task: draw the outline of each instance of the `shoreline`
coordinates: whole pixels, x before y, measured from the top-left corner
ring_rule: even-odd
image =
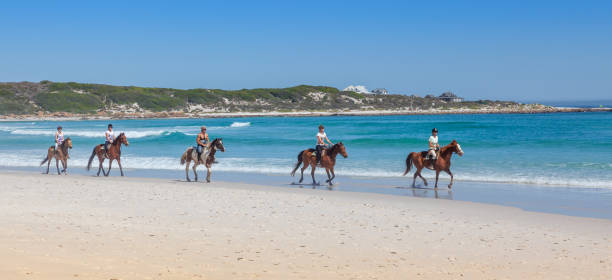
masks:
[[[612,242],[608,234],[612,229],[612,221],[523,211],[517,208],[459,201],[437,200],[364,193],[326,192],[308,189],[274,188],[265,185],[219,182],[204,184],[155,179],[111,177],[24,175],[18,172],[0,172],[0,210],[4,213],[0,218],[0,257],[6,262],[0,269],[0,276],[9,279],[229,279],[371,279],[459,279],[606,279],[612,272]]]
[[[210,118],[236,118],[259,117],[315,117],[338,116],[381,116],[404,115],[450,115],[473,114],[534,114],[557,113],[600,112],[612,112],[612,108],[583,108],[561,107],[552,107],[548,106],[541,109],[528,109],[524,110],[508,109],[460,109],[438,110],[383,110],[361,111],[324,111],[320,112],[312,111],[288,112],[222,112],[200,113],[166,112],[126,113],[102,114],[97,115],[87,114],[76,114],[61,112],[33,115],[0,115],[0,121],[35,121],[52,120],[56,121],[77,120],[106,120],[137,119],[187,119]]]
[[[212,178],[213,182],[233,184],[252,184],[265,186],[269,188],[286,189],[314,189],[325,192],[390,195],[396,197],[407,197],[424,198],[434,200],[449,200],[487,204],[488,205],[513,207],[526,211],[538,213],[546,213],[578,217],[596,218],[612,220],[612,210],[608,206],[612,198],[612,190],[605,188],[588,188],[576,186],[547,186],[535,184],[508,183],[467,180],[456,180],[452,191],[447,188],[448,178],[440,178],[440,188],[427,187],[419,183],[415,188],[411,188],[411,178],[401,177],[388,178],[374,177],[344,176],[340,175],[336,180],[336,184],[330,190],[326,184],[313,186],[307,178],[304,184],[296,183],[297,178],[288,176],[284,174],[270,174],[230,171],[213,171]],[[137,180],[170,180],[178,182],[184,182],[184,170],[140,169],[125,168],[126,178]],[[36,176],[41,174],[41,167],[4,167],[5,172],[19,172]],[[83,168],[74,166],[69,169],[70,176],[89,176],[95,178],[95,171],[86,172]],[[316,174],[318,180],[324,179],[324,174]],[[114,170],[110,177],[117,177],[118,171]],[[433,174],[423,174],[428,179],[432,179]],[[45,176],[56,176],[52,167],[50,174]],[[205,171],[199,169],[200,175],[205,176]]]

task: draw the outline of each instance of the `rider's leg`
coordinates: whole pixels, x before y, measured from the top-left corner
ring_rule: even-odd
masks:
[[[323,147],[322,145],[317,145],[316,148],[316,153],[317,163],[318,165],[321,161],[321,159]]]
[[[108,155],[108,147],[110,143],[109,141],[105,141],[104,147],[105,151],[105,154]]]
[[[203,151],[203,146],[201,145],[197,145],[198,161],[198,163],[201,159],[201,155]]]

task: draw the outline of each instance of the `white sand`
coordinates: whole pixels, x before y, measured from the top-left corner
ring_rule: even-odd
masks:
[[[2,171],[0,175],[0,279],[462,279],[610,279],[612,275],[612,221],[529,212],[513,208],[465,202],[381,195],[257,186],[229,183],[189,183],[159,179],[121,178],[97,178],[73,175],[68,176],[46,175]]]

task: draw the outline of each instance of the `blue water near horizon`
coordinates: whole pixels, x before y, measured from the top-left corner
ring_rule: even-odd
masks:
[[[409,187],[413,176],[402,177],[408,152],[426,150],[431,128],[438,127],[440,143],[444,145],[455,139],[460,143],[465,153],[463,157],[453,156],[451,169],[455,175],[454,198],[465,198],[467,187],[476,185],[487,186],[476,189],[491,193],[481,195],[472,201],[487,202],[487,196],[510,195],[518,184],[521,190],[530,189],[540,197],[566,201],[581,200],[581,206],[588,200],[603,194],[596,205],[612,204],[612,133],[612,112],[589,113],[514,114],[383,116],[283,117],[188,119],[113,120],[0,122],[0,166],[44,170],[38,166],[48,146],[52,144],[56,125],[63,125],[66,137],[72,137],[74,147],[71,152],[70,168],[82,173],[94,145],[102,143],[106,125],[111,121],[117,133],[125,132],[131,145],[122,149],[122,164],[128,170],[156,171],[184,180],[184,167],[180,165],[179,158],[187,147],[193,145],[200,126],[206,125],[211,138],[222,137],[227,151],[218,155],[219,164],[214,166],[215,171],[230,179],[236,176],[226,174],[243,174],[245,178],[258,178],[260,183],[288,184],[297,180],[288,175],[295,163],[298,151],[314,146],[318,124],[324,124],[331,141],[345,143],[349,155],[348,159],[338,158],[336,173],[341,189],[371,191],[390,186]],[[441,191],[448,183],[449,177],[441,172]],[[432,184],[435,174],[429,170],[422,173]],[[506,205],[520,205],[527,197],[523,196]],[[319,168],[316,179],[323,182],[325,172]],[[305,183],[311,183],[309,171],[305,176]],[[563,192],[577,194],[567,196]],[[428,192],[425,188],[417,193]]]

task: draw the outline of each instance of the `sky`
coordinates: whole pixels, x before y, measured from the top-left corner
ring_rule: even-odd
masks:
[[[0,10],[0,81],[39,81],[44,80],[178,88],[219,88],[226,89],[287,87],[301,84],[333,86],[342,89],[349,85],[364,85],[370,89],[382,87],[393,93],[425,95],[451,91],[468,99],[521,100],[585,100],[612,99],[612,1],[382,1],[286,1],[3,1]]]

